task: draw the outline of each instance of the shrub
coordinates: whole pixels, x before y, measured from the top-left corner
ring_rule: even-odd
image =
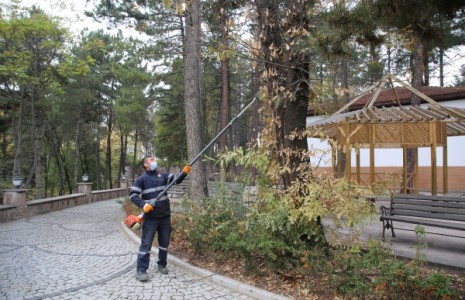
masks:
[[[346,246],[327,240],[321,220],[325,218],[331,219],[337,226],[347,225],[350,229],[359,224],[372,214],[372,205],[364,199],[372,196],[371,191],[358,186],[348,180],[329,177],[320,177],[313,173],[309,164],[303,163],[299,170],[299,174],[291,186],[280,188],[278,177],[286,167],[279,168],[267,153],[259,149],[244,153],[241,148],[231,152],[223,153],[219,163],[223,167],[233,162],[246,170],[251,167],[257,170],[256,186],[257,190],[254,201],[250,205],[245,203],[242,196],[248,172],[243,171],[237,184],[233,186],[234,192],[230,193],[221,182],[214,193],[199,205],[187,202],[187,209],[182,222],[184,235],[193,246],[194,250],[202,254],[213,254],[224,260],[231,258],[244,260],[246,271],[256,273],[277,271],[281,274],[285,273],[286,278],[325,277],[332,289],[347,297],[405,299],[416,298],[450,298],[450,284],[442,274],[433,274],[429,277],[417,260],[407,263],[392,256],[391,251],[378,242],[369,241],[363,251],[361,244],[355,243]],[[308,289],[312,289],[312,282],[307,282]]]

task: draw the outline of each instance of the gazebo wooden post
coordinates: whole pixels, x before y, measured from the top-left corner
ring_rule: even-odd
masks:
[[[419,149],[417,145],[414,149],[415,160],[414,163],[413,185],[413,191],[416,195],[418,193],[419,179]]]
[[[351,169],[351,150],[349,145],[347,148],[346,146],[345,158],[346,162],[345,163],[345,175],[347,179],[351,180],[352,176]]]
[[[446,141],[443,147],[443,194],[447,194],[448,192],[448,165],[447,146],[447,139],[446,137]]]
[[[351,124],[347,123],[344,130],[345,134],[345,177],[350,180],[352,179],[351,166],[351,153],[350,134],[350,125]]]
[[[408,177],[407,171],[408,159],[407,150],[407,146],[405,145],[402,146],[403,152],[403,167],[402,186],[402,193],[405,194],[407,193],[407,175]]]
[[[432,178],[431,182],[432,186],[432,195],[437,195],[437,166],[436,143],[434,142],[431,146],[431,174]]]
[[[357,183],[360,184],[361,184],[361,171],[360,164],[361,166],[360,159],[360,148],[357,148],[356,151],[356,169]]]
[[[375,136],[374,125],[369,125],[368,129],[369,131],[370,152],[370,184],[372,188],[374,188],[375,180],[375,153],[374,148]]]
[[[431,190],[432,195],[437,195],[437,163],[436,134],[436,123],[430,123],[430,127],[431,147],[431,180],[432,192]]]

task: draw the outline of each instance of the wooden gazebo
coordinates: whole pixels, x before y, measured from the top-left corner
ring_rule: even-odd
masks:
[[[419,147],[429,147],[431,151],[431,194],[437,194],[437,163],[436,150],[438,146],[443,148],[443,193],[447,193],[448,185],[447,160],[447,137],[465,135],[465,109],[461,108],[446,107],[441,105],[423,93],[400,80],[392,75],[386,75],[380,81],[352,100],[328,118],[309,124],[308,129],[312,137],[320,138],[322,135],[331,140],[345,153],[345,176],[351,177],[351,148],[369,148],[370,158],[370,170],[369,181],[372,186],[376,182],[375,173],[375,148],[403,148],[403,171],[402,182],[403,192],[407,194],[407,181],[412,174],[407,174],[407,148],[413,148],[417,152]],[[389,83],[394,90],[393,82],[398,83],[427,102],[427,107],[413,106],[401,106],[397,96],[397,106],[385,107],[379,107],[373,106],[384,86]],[[370,92],[371,98],[361,110],[342,113],[362,97]],[[360,183],[360,151],[356,151],[356,179]],[[416,169],[418,166],[415,161]]]

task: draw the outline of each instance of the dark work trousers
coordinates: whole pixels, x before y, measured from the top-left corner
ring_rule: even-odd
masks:
[[[145,218],[142,223],[142,230],[141,243],[138,254],[137,261],[137,270],[147,270],[149,266],[150,260],[150,252],[154,238],[155,234],[158,233],[159,254],[158,255],[158,265],[165,267],[167,263],[167,252],[170,239],[171,231],[171,220],[170,215],[167,216],[153,219]]]

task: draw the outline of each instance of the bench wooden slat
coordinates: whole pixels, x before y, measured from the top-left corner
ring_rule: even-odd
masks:
[[[452,214],[465,215],[465,207],[463,208],[452,208],[448,207],[430,206],[424,206],[405,204],[395,204],[394,209],[410,210],[417,211],[425,211],[433,213],[443,213]]]
[[[412,217],[392,216],[388,219],[395,221],[409,223],[423,225],[440,227],[448,229],[465,230],[465,224],[463,223],[445,222],[437,221],[429,219],[421,219]]]
[[[438,201],[426,200],[406,199],[397,199],[393,200],[391,205],[404,204],[413,205],[421,207],[425,206],[440,207],[447,207],[454,208],[465,209],[465,202],[452,202]]]
[[[427,218],[445,220],[464,221],[465,223],[465,215],[457,215],[449,214],[437,213],[433,213],[425,211],[402,210],[397,209],[396,209],[391,212],[391,215],[398,216],[398,215],[403,216],[411,216]]]
[[[415,199],[434,200],[438,201],[457,202],[465,202],[465,197],[454,197],[444,196],[422,195],[402,194],[397,194],[396,196],[395,194],[395,199]]]

